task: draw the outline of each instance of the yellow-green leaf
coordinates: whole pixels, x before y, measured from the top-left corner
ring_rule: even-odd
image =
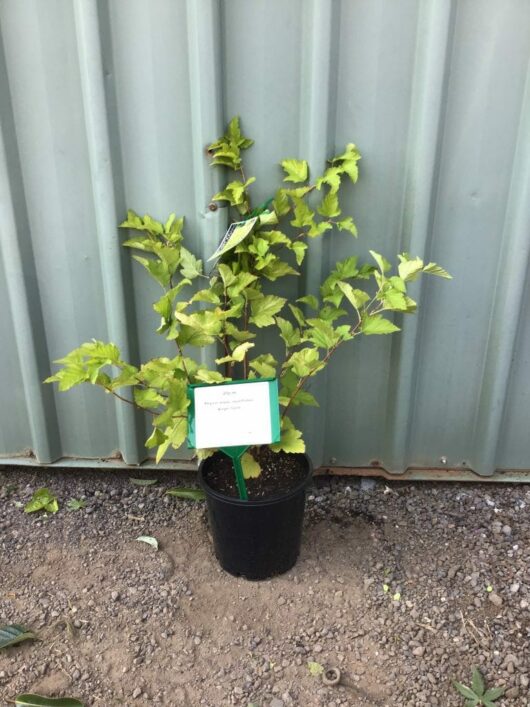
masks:
[[[262,470],[260,465],[249,452],[245,452],[241,458],[241,462],[243,473],[245,479],[256,478],[260,475]]]
[[[284,181],[290,181],[296,183],[302,182],[308,180],[308,164],[306,160],[289,159],[281,161],[281,165],[287,175],[284,179]]]

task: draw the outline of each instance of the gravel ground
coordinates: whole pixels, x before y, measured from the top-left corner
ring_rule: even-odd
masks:
[[[0,469],[0,541],[1,555],[0,624],[20,623],[38,632],[40,641],[18,645],[0,653],[0,700],[4,706],[19,692],[33,691],[55,696],[74,695],[89,705],[254,706],[263,707],[365,705],[455,707],[464,703],[451,685],[454,678],[470,684],[472,667],[479,666],[489,686],[506,686],[506,695],[497,705],[529,706],[530,660],[530,489],[522,486],[410,484],[319,478],[310,491],[301,559],[290,573],[266,582],[250,583],[221,572],[212,554],[203,502],[184,501],[163,495],[168,486],[190,485],[190,474],[145,473],[144,478],[158,478],[158,485],[136,488],[123,473]],[[20,506],[41,486],[52,488],[61,502],[61,510],[54,516],[26,515]],[[341,684],[329,687],[308,672],[308,661],[341,669]],[[154,535],[161,545],[158,551],[135,540],[139,535]],[[86,499],[86,509],[71,512],[65,507],[69,498]]]

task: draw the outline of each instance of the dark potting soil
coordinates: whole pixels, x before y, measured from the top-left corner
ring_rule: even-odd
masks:
[[[307,473],[307,458],[302,454],[275,453],[268,447],[264,446],[248,450],[261,466],[261,474],[256,478],[246,479],[246,483],[249,500],[266,499],[286,493],[295,488],[302,482]],[[235,479],[235,474],[231,459],[221,452],[217,452],[205,461],[204,478],[210,488],[229,497],[239,497]]]

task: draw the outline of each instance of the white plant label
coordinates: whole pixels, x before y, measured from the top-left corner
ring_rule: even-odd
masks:
[[[271,417],[270,383],[265,381],[252,383],[215,385],[194,388],[195,423],[195,446],[199,449],[228,447],[233,446],[268,444],[274,441]]]

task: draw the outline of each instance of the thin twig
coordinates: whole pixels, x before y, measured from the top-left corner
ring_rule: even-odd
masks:
[[[153,415],[158,415],[159,413],[140,406],[135,402],[124,397],[114,391],[110,387],[104,386],[105,390],[120,400],[131,405],[140,410],[148,412]]]

